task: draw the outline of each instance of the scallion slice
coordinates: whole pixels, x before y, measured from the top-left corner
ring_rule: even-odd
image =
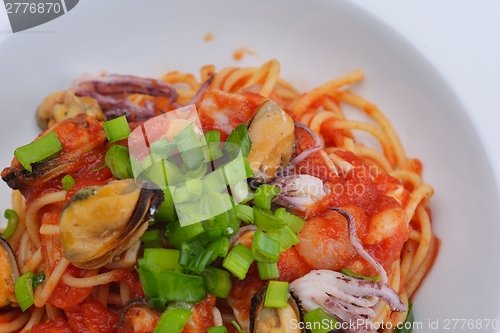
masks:
[[[257,261],[257,266],[259,274],[260,279],[263,280],[275,279],[279,277],[279,272],[278,268],[277,263],[273,263],[261,262]]]
[[[190,310],[182,308],[178,308],[172,309],[167,308],[167,309],[162,315],[156,327],[152,333],[161,333],[165,332],[174,333],[181,333],[189,318],[193,314]]]
[[[68,174],[64,176],[61,181],[62,181],[62,186],[63,190],[68,191],[72,188],[75,183],[75,181],[73,177],[69,174]]]
[[[160,230],[156,229],[152,229],[154,230],[146,230],[142,236],[141,235],[141,240],[146,248],[161,248],[162,246],[161,234]]]
[[[212,130],[204,133],[206,144],[207,142],[206,153],[206,157],[205,162],[213,161],[222,157],[224,155],[223,154],[220,148],[220,142],[221,144],[220,136],[220,132],[216,130]]]
[[[207,329],[207,333],[228,333],[227,328],[223,325],[219,326],[217,326],[211,327]]]
[[[253,207],[254,213],[255,225],[260,229],[265,230],[263,231],[269,232],[277,229],[281,227],[284,223],[282,220],[276,217],[269,211],[260,208],[256,206]]]
[[[256,206],[262,209],[270,211],[271,203],[272,200],[276,195],[280,193],[280,189],[276,186],[272,186],[267,184],[262,184],[264,185],[259,186],[256,191],[254,197],[254,201]]]
[[[278,281],[270,281],[267,288],[264,303],[264,307],[275,308],[287,308],[287,302],[289,295],[288,286],[289,286],[288,282]]]
[[[7,228],[3,231],[2,235],[5,239],[9,239],[14,233],[18,225],[18,215],[15,210],[10,209],[6,209],[4,213],[4,217],[8,220]]]
[[[226,140],[227,143],[231,143],[229,145],[225,145],[225,150],[229,153],[230,158],[234,158],[241,152],[242,156],[247,156],[250,152],[251,146],[251,142],[247,127],[245,124],[241,124],[236,127],[236,129],[232,131]],[[235,144],[238,148],[236,150]]]
[[[28,271],[20,277],[15,281],[15,292],[18,303],[20,307],[23,312],[29,308],[30,306],[34,304],[33,283],[34,272]]]
[[[327,313],[321,308],[318,308],[314,310],[304,314],[304,321],[307,327],[310,327],[311,333],[327,333],[335,329],[335,324],[339,321]]]
[[[304,225],[305,224],[305,220],[291,213],[287,212],[285,208],[282,207],[277,209],[274,213],[274,216],[282,220],[284,224],[288,225],[291,230],[296,234],[298,234]]]
[[[236,214],[237,218],[247,224],[254,224],[254,212],[252,207],[246,205],[240,204],[239,204],[235,206]]]
[[[257,230],[254,234],[251,250],[253,256],[257,261],[264,262],[273,263],[278,261],[279,257],[280,244],[277,241],[270,238],[261,230]]]
[[[198,137],[193,128],[193,124],[190,124],[174,137],[174,141],[176,142],[177,146],[185,165],[190,169],[194,169],[200,165],[200,163],[204,162],[205,158],[203,151],[201,147],[201,143]]]
[[[224,260],[222,265],[225,268],[236,276],[241,280],[245,278],[247,273],[250,266],[254,260],[252,253],[252,251],[239,242],[237,245],[235,245],[228,255]]]
[[[278,242],[280,246],[280,250],[279,248],[280,253],[283,252],[288,249],[292,246],[299,243],[301,241],[300,240],[296,234],[286,225],[284,225],[279,229],[273,232],[269,235],[270,238]]]
[[[46,277],[44,271],[37,272],[39,273],[34,274],[33,278],[32,287],[35,288],[39,285],[45,283]]]
[[[178,271],[183,271],[182,267],[178,263],[179,259],[180,251],[175,249],[153,248],[145,248],[144,251],[144,264],[149,265],[155,266],[158,268],[167,270]]]
[[[126,118],[124,115],[105,122],[104,121],[103,126],[109,142],[111,143],[127,138],[131,132]]]
[[[220,298],[227,298],[230,292],[232,285],[230,275],[228,271],[223,270],[210,266],[203,270],[202,275],[206,282],[208,292],[213,295]]]
[[[15,156],[26,170],[32,173],[32,163],[41,162],[50,158],[56,155],[63,149],[60,140],[55,132],[51,132],[43,136],[28,144],[18,148],[14,152]]]
[[[131,162],[130,161],[128,148],[123,146],[117,145],[112,145],[108,150],[105,156],[105,162],[111,171],[114,176],[119,179],[131,178],[132,172]]]

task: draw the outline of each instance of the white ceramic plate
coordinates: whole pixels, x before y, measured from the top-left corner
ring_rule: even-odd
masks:
[[[434,186],[436,193],[431,204],[435,231],[443,242],[434,267],[414,300],[415,320],[422,325],[421,332],[436,332],[434,323],[438,322],[439,331],[443,330],[447,321],[460,320],[482,320],[483,329],[474,328],[470,331],[495,332],[491,324],[485,329],[486,320],[497,320],[500,312],[500,263],[499,252],[498,193],[493,182],[492,171],[481,144],[465,110],[434,68],[395,32],[356,6],[346,1],[254,1],[232,0],[167,2],[163,1],[86,0],[62,17],[34,29],[5,38],[0,45],[0,165],[8,166],[14,149],[32,140],[38,132],[34,119],[34,111],[43,97],[50,92],[67,88],[73,79],[83,73],[103,71],[157,77],[171,70],[198,72],[201,66],[211,63],[219,68],[230,65],[259,65],[272,57],[281,61],[283,77],[292,81],[300,89],[310,88],[358,68],[364,69],[366,80],[353,89],[378,104],[391,119],[403,142],[409,156],[420,158],[424,163],[424,180]],[[243,47],[255,52],[237,63],[232,57],[233,51]],[[8,208],[10,193],[6,185],[0,188],[0,209]],[[214,39],[207,43],[203,38],[208,33],[213,33]]]

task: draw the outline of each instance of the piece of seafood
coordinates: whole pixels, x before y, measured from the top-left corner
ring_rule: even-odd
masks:
[[[19,270],[15,256],[11,246],[10,245],[7,240],[0,236],[0,310],[8,307],[12,304],[17,302],[15,295],[14,288],[14,284],[15,280],[20,276]]]
[[[287,176],[281,177],[273,181],[271,184],[280,188],[280,193],[274,198],[274,202],[285,207],[296,210],[304,211],[311,205],[323,198],[329,191],[327,187],[325,187],[322,180],[316,177],[305,174],[292,174]]]
[[[117,333],[149,332],[153,332],[161,316],[161,313],[149,308],[148,303],[146,299],[132,299],[126,303],[120,312],[117,325]]]
[[[249,333],[306,333],[305,328],[299,330],[299,325],[292,325],[303,321],[301,306],[292,293],[288,298],[288,303],[286,308],[272,308],[264,307],[264,302],[267,288],[267,284],[266,287],[254,295],[252,299],[250,313],[250,320]]]
[[[386,283],[354,278],[350,277],[338,272],[327,270],[314,270],[302,277],[290,283],[290,289],[300,300],[305,311],[312,311],[319,307],[323,308],[330,315],[342,321],[357,325],[353,332],[376,332],[375,326],[372,320],[376,317],[376,312],[373,308],[381,299],[386,302],[393,311],[402,312],[406,311],[407,307],[402,303],[396,291],[389,287]]]
[[[68,203],[63,210],[60,217],[61,247],[63,256],[77,267],[89,269],[101,267],[126,250],[140,238],[148,226],[148,221],[157,210],[163,199],[163,192],[159,189],[155,189],[153,184],[136,183],[133,179],[113,181],[102,187],[89,187],[79,190]]]
[[[78,97],[71,91],[67,90],[65,91],[59,91],[51,93],[43,99],[36,112],[36,119],[37,123],[41,129],[45,130],[50,128],[60,121],[70,118],[72,118],[78,114],[82,113],[95,118],[100,121],[105,121],[106,119],[97,101],[90,97]]]
[[[174,103],[178,98],[177,91],[169,83],[159,80],[144,78],[129,75],[125,75],[109,74],[111,75],[95,76],[85,75],[74,81],[70,89],[74,91],[77,96],[86,96],[91,97],[97,101],[102,109],[106,118],[110,119],[125,115],[129,121],[143,121],[157,115],[151,103],[147,104],[143,107],[133,103],[127,97],[132,94],[145,94],[151,96],[165,97],[169,99],[170,104]]]
[[[266,183],[271,181],[275,178],[278,171],[286,167],[291,158],[295,148],[295,128],[293,119],[277,104],[267,99],[257,110],[250,124],[248,132],[252,143],[252,147],[248,157],[248,161],[255,175],[253,180]]]

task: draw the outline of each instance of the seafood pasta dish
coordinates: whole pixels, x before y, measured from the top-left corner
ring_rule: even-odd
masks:
[[[1,177],[12,190],[12,208],[4,213],[9,222],[0,239],[0,332],[185,332],[406,332],[413,322],[412,297],[430,269],[440,245],[432,231],[429,203],[434,189],[422,180],[422,162],[407,156],[391,123],[378,107],[352,91],[364,75],[360,69],[302,93],[280,77],[280,63],[273,59],[258,67],[216,69],[212,64],[202,67],[198,76],[173,71],[157,79],[115,74],[83,75],[65,90],[49,93],[36,110],[36,120],[42,131],[38,137],[15,150],[11,165],[4,168]],[[347,106],[356,110],[366,121],[348,119],[343,111]],[[361,132],[373,141],[358,139]]]

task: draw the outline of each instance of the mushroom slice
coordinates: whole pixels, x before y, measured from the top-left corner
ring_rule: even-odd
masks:
[[[102,187],[89,187],[82,189],[75,194],[62,211],[60,219],[61,240],[63,256],[69,260],[75,266],[88,269],[101,267],[126,250],[140,238],[148,226],[147,222],[157,210],[163,200],[163,192],[148,182],[137,183],[132,179],[113,181]]]
[[[260,182],[269,182],[275,178],[277,171],[287,166],[295,149],[294,121],[279,105],[269,100],[267,100],[258,108],[252,121],[249,128],[249,135],[252,142],[252,147],[248,157],[248,161],[255,175],[254,179]]]

